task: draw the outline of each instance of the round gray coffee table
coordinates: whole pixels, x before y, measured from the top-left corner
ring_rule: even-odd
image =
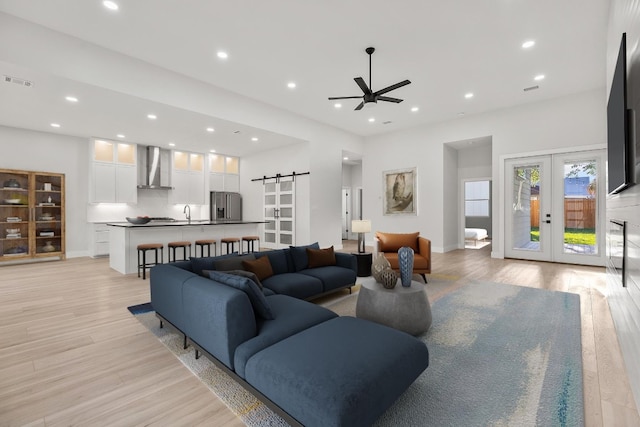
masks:
[[[432,320],[430,305],[425,289],[425,285],[419,282],[412,281],[410,288],[401,286],[400,279],[394,289],[386,289],[372,278],[368,278],[363,281],[358,297],[356,307],[356,317],[361,318],[385,325],[408,333],[415,336],[426,332],[430,327]]]

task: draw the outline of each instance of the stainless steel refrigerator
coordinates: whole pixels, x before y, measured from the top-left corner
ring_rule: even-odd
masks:
[[[210,221],[242,221],[242,199],[240,193],[230,192],[216,192],[210,192]]]

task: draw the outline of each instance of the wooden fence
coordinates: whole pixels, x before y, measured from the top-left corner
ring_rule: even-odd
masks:
[[[591,198],[586,199],[578,198],[565,198],[564,214],[565,222],[565,228],[586,229],[591,229],[595,228],[596,220],[596,200]],[[539,227],[540,218],[539,217],[539,200],[531,200],[531,227]]]

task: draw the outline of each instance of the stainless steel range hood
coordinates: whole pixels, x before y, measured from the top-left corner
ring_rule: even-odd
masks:
[[[145,155],[139,156],[139,165],[145,176],[139,178],[139,184],[136,188],[143,189],[174,189],[170,186],[169,171],[169,158],[170,152],[167,150],[162,150],[156,146],[147,146]]]

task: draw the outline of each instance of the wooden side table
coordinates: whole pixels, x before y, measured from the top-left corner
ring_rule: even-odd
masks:
[[[366,277],[371,276],[372,253],[351,253],[356,256],[357,262],[357,277]]]

